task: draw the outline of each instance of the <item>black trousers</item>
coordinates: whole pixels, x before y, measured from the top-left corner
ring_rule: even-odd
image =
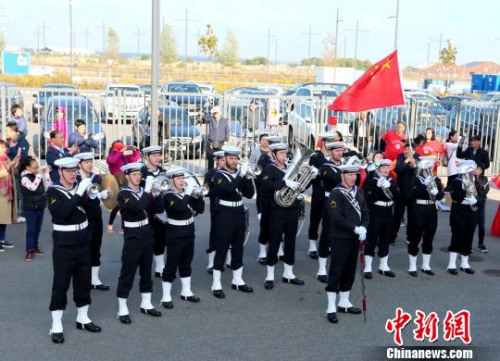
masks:
[[[377,254],[379,258],[383,258],[389,254],[389,239],[392,233],[392,218],[370,217],[369,225],[368,226],[366,243],[365,254],[373,257],[375,254],[375,249],[378,248]]]
[[[262,211],[262,197],[261,186],[259,181],[256,180],[254,181],[256,193],[256,203],[257,213],[261,213]]]
[[[222,148],[211,148],[213,147],[209,144],[207,144],[206,151],[206,155],[208,164],[207,167],[207,171],[213,170],[215,166],[214,161],[214,157],[213,153],[220,150]],[[221,143],[221,147],[223,144],[224,143]]]
[[[325,198],[324,191],[322,188],[317,190],[313,189],[311,200],[310,219],[309,227],[308,232],[308,240],[318,240],[318,234],[319,226],[323,217],[323,211]]]
[[[273,207],[270,212],[270,239],[267,257],[267,265],[274,266],[278,261],[278,252],[281,241],[284,240],[284,251],[283,262],[289,265],[293,265],[295,260],[295,247],[296,235],[298,227],[298,207],[293,207],[289,208]]]
[[[391,240],[394,242],[397,238],[400,229],[401,223],[405,210],[407,211],[407,216],[406,229],[407,239],[409,240],[410,229],[413,225],[411,221],[413,208],[414,208],[414,200],[409,199],[402,197],[395,198],[394,213],[393,219]]]
[[[224,264],[229,247],[231,246],[231,269],[236,270],[243,266],[243,246],[245,235],[245,215],[243,206],[237,207],[231,207],[219,206],[216,215],[216,235],[214,243],[216,252],[214,260],[214,270],[224,271]]]
[[[271,201],[267,198],[261,199],[261,213],[260,226],[260,230],[258,238],[258,242],[263,245],[268,245],[270,238],[270,216],[271,204],[270,206]]]
[[[89,218],[89,226],[91,241],[92,267],[96,267],[101,265],[100,259],[101,255],[100,251],[101,249],[103,233],[103,223],[102,216],[98,218]]]
[[[450,245],[448,249],[451,252],[459,253],[462,255],[466,256],[470,255],[476,226],[477,226],[477,212],[472,210],[469,205],[463,205],[453,202],[452,205],[450,215],[451,239]]]
[[[165,254],[166,240],[166,228],[165,224],[161,222],[155,217],[150,217],[149,219],[153,232],[154,246],[153,251],[156,256]]]
[[[325,203],[325,198],[323,198],[323,203],[321,207],[322,211],[322,229],[320,234],[320,238],[318,248],[318,256],[322,258],[326,258],[329,256],[330,244],[330,225],[328,211]]]
[[[210,253],[214,251],[215,251],[215,245],[214,240],[216,236],[216,215],[215,211],[210,211],[210,224],[209,241],[209,245],[206,251],[206,253]]]
[[[91,288],[91,252],[89,243],[70,246],[61,246],[55,242],[52,253],[54,274],[53,277],[52,294],[49,309],[50,311],[61,310],[65,310],[67,303],[67,292],[72,280],[73,286],[73,299],[77,307],[80,307],[91,304],[90,290]]]
[[[478,245],[484,245],[485,227],[485,205],[478,207],[477,215],[478,217]]]
[[[408,223],[413,224],[409,236],[408,253],[413,256],[417,256],[419,251],[419,244],[422,238],[422,254],[431,254],[433,249],[433,240],[437,229],[438,221],[438,216],[436,207],[434,204],[428,205],[424,205],[414,204],[414,211]]]
[[[331,262],[329,272],[328,283],[325,289],[328,292],[343,292],[350,291],[352,287],[355,278],[359,246],[359,240],[355,237],[353,238],[332,238],[330,242],[330,246],[332,250]]]
[[[140,277],[139,288],[141,293],[151,293],[153,284],[151,277],[151,272],[153,256],[153,240],[150,226],[147,225],[139,228],[125,228],[124,241],[121,260],[122,260],[122,265],[118,282],[117,295],[118,298],[128,298],[135,276],[138,266]]]
[[[195,237],[194,234],[190,236],[180,237],[167,237],[167,249],[168,249],[165,267],[162,274],[162,279],[163,281],[172,283],[175,278],[177,270],[179,270],[179,276],[182,278],[191,276],[192,270],[191,265],[194,253],[194,243]]]

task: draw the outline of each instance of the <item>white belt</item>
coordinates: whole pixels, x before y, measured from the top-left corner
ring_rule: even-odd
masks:
[[[219,200],[219,204],[223,206],[232,207],[238,207],[243,205],[242,201],[234,202],[227,201],[223,200]]]
[[[192,216],[191,218],[184,220],[176,220],[168,218],[167,221],[168,224],[176,226],[186,226],[191,224],[194,222],[194,218]]]
[[[53,229],[56,231],[66,232],[70,232],[77,231],[85,229],[88,225],[88,221],[86,221],[80,224],[66,225],[61,225],[53,224]]]
[[[133,222],[124,221],[124,226],[128,228],[138,228],[149,224],[149,222],[147,218],[141,221]]]
[[[330,196],[330,192],[326,192],[325,190],[325,197],[329,197]]]
[[[416,204],[423,205],[430,205],[434,204],[434,201],[430,200],[426,200],[418,199],[416,200]]]
[[[394,202],[392,201],[387,202],[381,201],[376,201],[374,204],[378,206],[387,207],[388,207],[392,206]]]

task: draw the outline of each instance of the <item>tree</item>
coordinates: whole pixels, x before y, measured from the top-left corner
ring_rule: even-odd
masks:
[[[4,49],[6,44],[5,38],[4,34],[2,30],[0,30],[0,51]]]
[[[324,60],[321,58],[316,57],[312,57],[310,58],[305,58],[301,60],[301,65],[306,66],[324,66]]]
[[[169,64],[177,62],[179,59],[178,49],[178,45],[172,27],[169,25],[165,25],[162,30],[161,35],[161,48],[160,53],[161,59],[164,64]]]
[[[108,58],[112,58],[117,59],[118,57],[120,44],[120,40],[116,30],[110,27],[108,30],[107,35],[107,40],[106,55]]]
[[[239,58],[238,54],[239,46],[236,38],[233,32],[229,30],[226,35],[225,44],[224,42],[223,48],[219,55],[219,61],[222,65],[227,66],[233,66],[239,63]]]
[[[267,58],[267,57],[262,56],[258,56],[251,59],[246,59],[244,63],[246,65],[267,65],[269,62]]]
[[[323,44],[324,48],[323,53],[323,61],[325,66],[334,66],[335,64],[336,49],[335,48],[335,35],[329,32],[328,32],[323,40]]]
[[[447,40],[447,47],[441,49],[440,52],[440,59],[441,63],[445,66],[451,66],[455,64],[457,51],[455,47],[452,44],[450,40]]]
[[[217,45],[218,47],[218,38],[214,35],[213,30],[211,24],[207,24],[206,34],[199,38],[198,45],[200,47],[200,51],[204,54],[210,58],[215,58],[218,54]]]

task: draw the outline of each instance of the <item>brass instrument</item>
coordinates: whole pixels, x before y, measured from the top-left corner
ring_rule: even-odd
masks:
[[[393,195],[389,188],[383,187],[381,188],[384,194],[389,200],[393,200]],[[378,174],[379,178],[381,178],[385,180],[387,180],[388,177],[386,177],[380,174]]]
[[[466,198],[475,198],[477,201],[477,189],[475,185],[474,176],[472,172],[468,172],[461,175],[462,181],[464,185],[466,193]],[[472,210],[477,210],[477,207],[474,205],[470,206]]]
[[[160,175],[156,176],[151,189],[153,193],[160,193],[165,192],[168,188],[170,183],[169,182],[169,178],[164,174],[158,174]]]
[[[200,198],[204,197],[208,194],[209,190],[206,186],[202,186],[199,181],[197,177],[192,173],[188,171],[185,171],[186,177],[185,176],[186,187],[191,186],[193,190],[190,195],[194,198]]]
[[[86,193],[89,198],[94,199],[95,199],[100,192],[101,190],[101,186],[97,183],[91,183],[86,189]],[[81,179],[85,179],[88,178],[85,174],[85,173],[80,170],[79,172]]]

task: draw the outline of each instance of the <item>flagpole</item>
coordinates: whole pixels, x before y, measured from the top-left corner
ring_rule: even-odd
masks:
[[[410,135],[409,127],[410,123],[410,119],[409,115],[410,115],[408,108],[405,101],[404,106],[406,118],[405,130],[406,130],[407,141],[409,142],[410,148],[413,151],[412,139]],[[403,100],[405,100],[404,94],[403,82],[403,78],[401,68],[401,66],[399,66],[399,77],[400,81]],[[396,50],[396,58],[399,65],[399,53],[397,49]]]

